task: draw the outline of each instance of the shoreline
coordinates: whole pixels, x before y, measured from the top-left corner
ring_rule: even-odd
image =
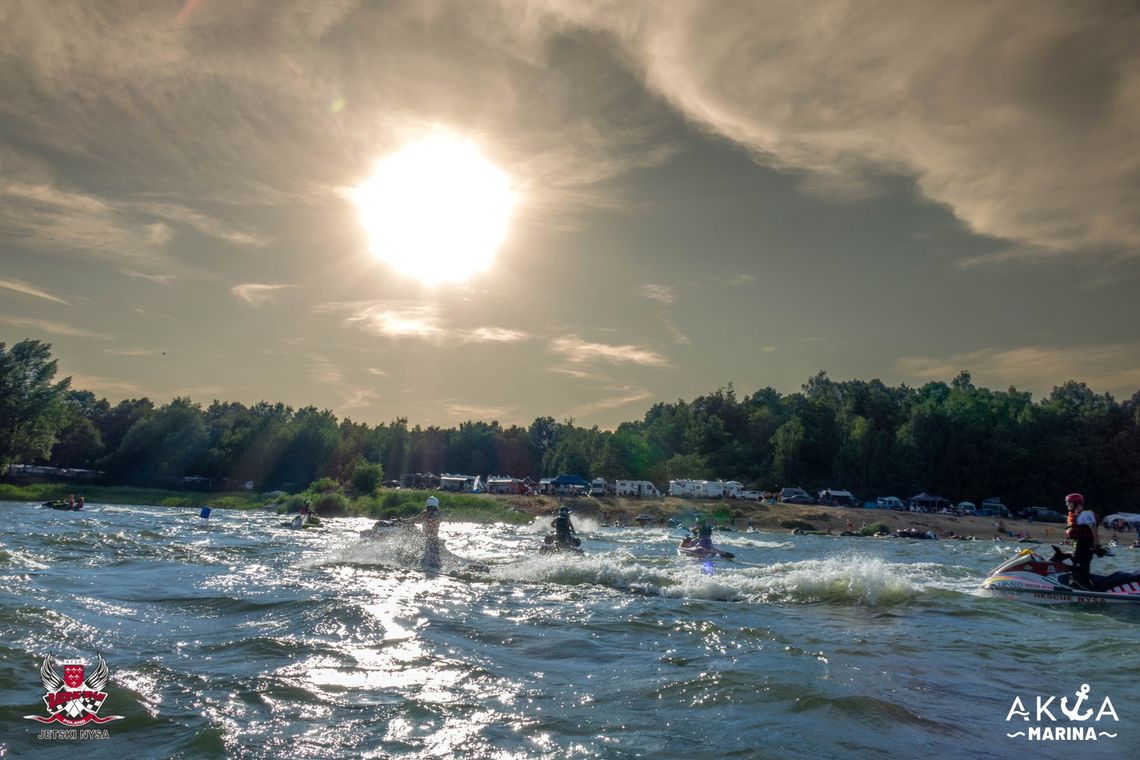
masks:
[[[983,540],[1017,541],[1019,535],[1048,544],[1065,542],[1066,524],[991,517],[961,516],[888,510],[779,503],[773,504],[739,501],[681,499],[674,497],[640,500],[617,497],[581,497],[562,499],[547,496],[529,497],[500,497],[535,517],[548,515],[562,505],[570,507],[572,514],[581,514],[601,521],[602,514],[611,519],[619,517],[626,526],[636,525],[634,518],[640,514],[653,515],[657,520],[649,525],[664,525],[669,519],[692,518],[701,513],[712,517],[717,524],[729,526],[737,531],[745,531],[750,521],[756,530],[771,532],[790,532],[793,528],[785,523],[801,522],[810,525],[805,531],[839,535],[850,522],[854,531],[875,523],[883,523],[891,531],[915,528],[924,532],[933,530],[940,539],[950,538],[952,534]],[[1117,532],[1121,546],[1131,543],[1136,534]],[[1113,532],[1102,528],[1100,538],[1105,545],[1112,540]]]

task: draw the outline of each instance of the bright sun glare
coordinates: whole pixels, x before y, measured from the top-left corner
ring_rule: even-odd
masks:
[[[409,144],[380,161],[372,178],[356,189],[354,196],[374,254],[400,272],[427,283],[460,282],[489,267],[505,237],[515,199],[507,175],[482,155],[476,144],[453,135],[435,134]]]

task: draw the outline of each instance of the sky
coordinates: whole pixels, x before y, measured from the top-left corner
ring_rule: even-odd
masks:
[[[359,0],[0,1],[0,341],[45,340],[73,385],[116,403],[128,398],[312,405],[357,422],[454,426],[467,419],[526,425],[540,415],[605,428],[642,417],[654,403],[693,399],[731,383],[740,397],[766,387],[792,394],[814,374],[916,386],[970,372],[976,385],[1045,395],[1069,379],[1126,400],[1140,388],[1140,7],[1130,2],[855,2],[548,0],[371,2]]]

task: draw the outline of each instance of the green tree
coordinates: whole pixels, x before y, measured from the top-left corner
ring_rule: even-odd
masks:
[[[209,437],[201,408],[186,398],[175,398],[171,403],[137,422],[127,433],[117,451],[112,454],[107,467],[112,478],[125,483],[143,485],[165,485],[181,477],[200,474],[194,470],[204,459],[209,441]]]
[[[6,470],[8,465],[19,460],[35,460],[49,456],[59,428],[67,418],[65,399],[70,383],[70,377],[53,383],[57,370],[56,361],[50,358],[50,345],[36,340],[23,340],[6,351],[4,343],[0,343],[0,469]]]
[[[384,479],[384,472],[381,465],[373,463],[361,458],[356,461],[351,472],[351,481],[353,489],[358,496],[369,496],[375,494]]]

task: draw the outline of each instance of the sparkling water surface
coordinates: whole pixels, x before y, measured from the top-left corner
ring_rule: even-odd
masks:
[[[272,513],[217,510],[204,526],[193,509],[97,505],[72,514],[20,503],[1,503],[0,566],[6,581],[0,595],[0,754],[16,757],[216,758],[694,758],[912,758],[921,754],[950,757],[1135,757],[1140,731],[1140,610],[1043,608],[986,596],[977,587],[989,570],[1022,547],[1012,543],[929,541],[722,532],[715,537],[737,560],[698,563],[675,554],[681,533],[657,528],[602,528],[578,518],[585,556],[541,556],[536,553],[549,522],[524,527],[445,523],[443,572],[420,568],[415,540],[366,541],[358,533],[372,522],[355,518],[329,519],[322,527],[293,531]],[[46,655],[93,662],[102,653],[111,671],[103,713],[126,716],[100,726],[107,739],[41,740],[41,724],[23,716],[46,715],[39,669]],[[1116,738],[1028,740],[1029,726],[1076,726],[1057,707],[1088,683],[1087,708],[1101,709],[1107,696],[1119,721],[1106,714],[1091,724]],[[1016,698],[1034,713],[1036,699],[1051,697],[1054,721],[1008,717]],[[1140,551],[1117,549],[1117,556],[1097,561],[1097,572],[1133,568]]]

